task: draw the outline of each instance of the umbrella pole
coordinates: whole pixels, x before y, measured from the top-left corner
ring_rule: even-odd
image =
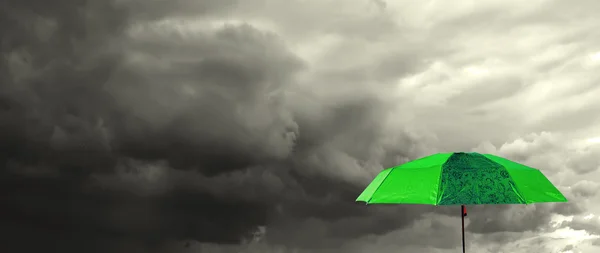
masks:
[[[461,205],[461,211],[462,229],[462,252],[465,253],[465,236],[464,225],[465,209],[465,205]]]

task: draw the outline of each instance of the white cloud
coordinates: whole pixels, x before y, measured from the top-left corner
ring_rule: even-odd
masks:
[[[594,138],[590,138],[586,140],[586,142],[594,144],[600,143],[600,137],[592,137]]]

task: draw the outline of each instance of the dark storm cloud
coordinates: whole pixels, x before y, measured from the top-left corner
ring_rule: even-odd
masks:
[[[212,173],[222,172],[232,169],[239,169],[271,159],[281,159],[289,156],[297,134],[298,126],[292,119],[289,111],[282,107],[277,94],[271,94],[287,83],[289,77],[300,63],[269,35],[262,33],[247,25],[236,27],[225,27],[214,34],[195,34],[196,38],[172,38],[178,35],[158,27],[143,27],[135,34],[129,53],[133,57],[144,57],[141,63],[132,59],[115,72],[107,86],[120,113],[126,117],[115,122],[120,127],[114,131],[117,149],[130,156],[146,159],[167,159],[172,166],[179,168],[195,168]],[[153,52],[162,54],[163,59],[147,56],[146,47],[152,48]],[[177,45],[177,51],[170,48],[173,44]]]
[[[372,172],[418,154],[417,140],[401,130],[394,134],[395,142],[387,144],[383,116],[388,108],[376,97],[365,96],[327,103],[322,98],[313,101],[324,114],[302,114],[302,109],[290,105],[283,91],[303,65],[275,35],[262,32],[249,25],[225,26],[215,30],[177,31],[167,29],[172,19],[140,24],[139,19],[157,20],[182,9],[199,8],[207,13],[232,8],[234,1],[172,2],[157,1],[150,3],[96,1],[65,1],[50,4],[34,1],[4,1],[1,10],[2,61],[0,67],[1,190],[12,193],[3,198],[3,234],[8,234],[7,252],[29,252],[56,244],[56,249],[91,252],[126,252],[130,250],[160,251],[161,242],[186,239],[206,242],[235,243],[261,225],[270,224],[273,230],[285,233],[296,230],[298,235],[292,242],[273,233],[268,237],[275,243],[314,244],[315,228],[326,227],[324,236],[342,238],[354,237],[367,233],[383,233],[409,223],[420,215],[421,208],[395,209],[368,209],[352,202],[369,178],[364,170],[347,170],[370,166]],[[312,220],[301,229],[295,228],[306,220]]]
[[[109,48],[112,38],[120,32],[124,25],[125,18],[120,10],[113,8],[110,4],[99,2],[86,7],[82,3],[66,1],[49,6],[33,1],[7,1],[5,5],[1,30],[3,59],[1,68],[3,79],[1,83],[0,98],[4,106],[1,114],[2,128],[2,153],[13,160],[30,163],[49,162],[67,167],[77,162],[88,167],[108,166],[110,162],[105,152],[108,147],[102,132],[102,125],[98,117],[105,112],[101,104],[110,102],[102,94],[102,83],[106,81],[113,65],[119,60],[118,56],[111,54]],[[112,17],[107,21],[103,21],[104,17]]]

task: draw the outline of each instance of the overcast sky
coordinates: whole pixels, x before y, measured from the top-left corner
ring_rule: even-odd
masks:
[[[0,2],[0,183],[2,252],[116,252],[181,253],[186,252],[235,253],[279,252],[283,253],[458,252],[460,245],[460,219],[456,207],[400,206],[364,206],[353,202],[378,171],[437,151],[474,151],[497,154],[540,169],[571,201],[565,204],[469,207],[467,222],[467,252],[599,252],[600,242],[600,137],[600,0],[538,0],[526,2],[514,0],[443,1],[373,0],[97,0],[5,0]]]

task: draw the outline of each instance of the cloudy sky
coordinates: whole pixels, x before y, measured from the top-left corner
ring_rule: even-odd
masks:
[[[55,0],[5,0],[0,2],[0,179],[2,252],[30,252],[267,253],[457,252],[460,246],[460,219],[456,208],[417,206],[363,206],[353,201],[379,170],[438,151],[475,151],[497,154],[541,169],[571,202],[564,204],[470,207],[467,222],[467,252],[598,252],[600,248],[600,157],[600,30],[599,1],[517,0],[440,1],[378,0]]]

